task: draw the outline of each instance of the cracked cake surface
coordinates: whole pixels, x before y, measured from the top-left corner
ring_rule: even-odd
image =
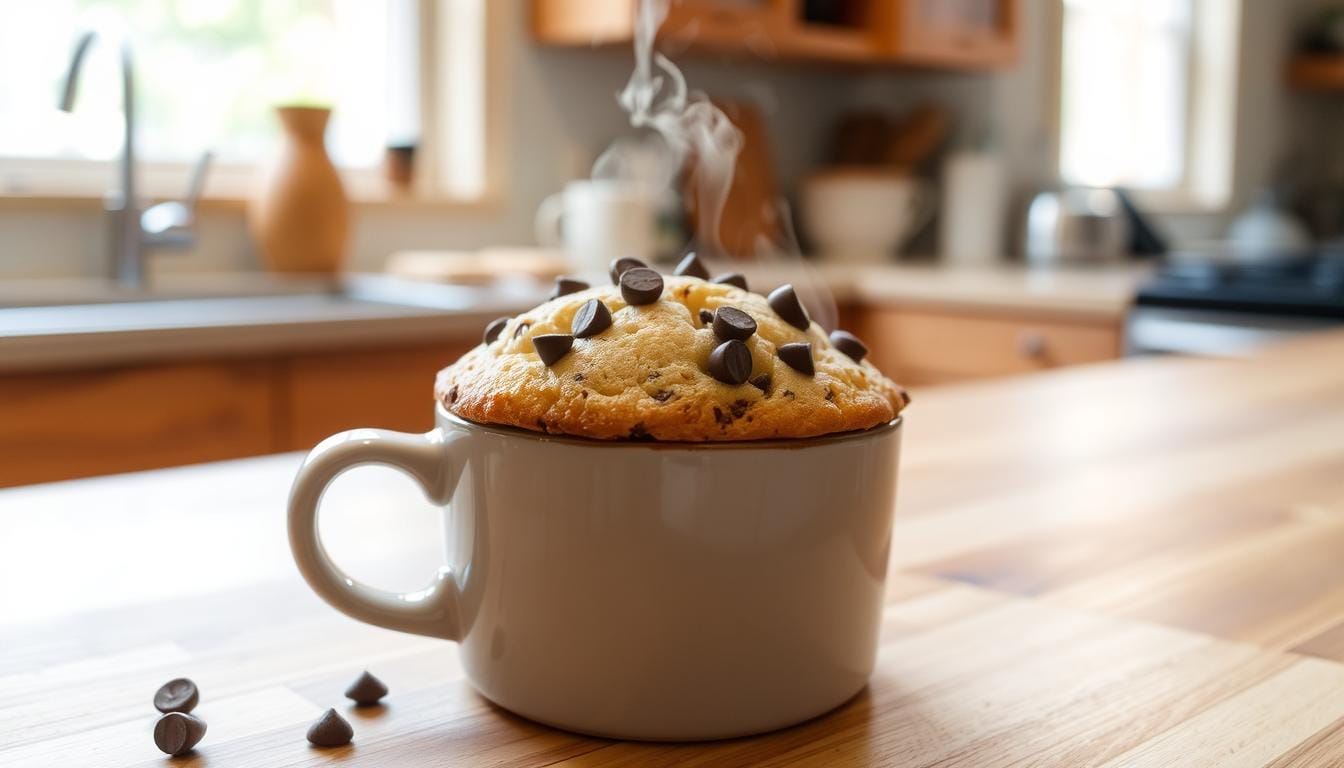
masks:
[[[470,421],[590,438],[672,441],[710,441],[808,437],[869,428],[892,420],[909,401],[904,391],[862,358],[863,344],[848,334],[835,334],[836,343],[794,303],[791,287],[766,297],[727,283],[686,276],[663,276],[662,292],[650,301],[648,270],[635,269],[620,278],[628,285],[583,286],[570,281],[556,291],[562,294],[526,312],[491,324],[482,343],[439,373],[434,394],[450,412]]]

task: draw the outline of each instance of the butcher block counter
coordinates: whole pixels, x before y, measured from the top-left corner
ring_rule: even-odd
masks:
[[[801,726],[755,738],[689,745],[610,742],[554,731],[496,709],[468,688],[449,643],[376,629],[344,618],[308,592],[288,558],[284,517],[285,494],[300,457],[292,454],[0,491],[0,765],[495,765],[549,765],[1330,766],[1344,764],[1344,335],[1311,338],[1240,361],[1146,360],[1110,363],[924,391],[909,410],[880,656],[869,688],[838,710]],[[436,515],[407,478],[367,468],[342,477],[323,513],[329,551],[355,575],[391,588],[414,588],[438,562]],[[180,675],[197,681],[208,731],[195,754],[169,761],[153,747],[151,695],[161,683]],[[305,729],[329,706],[354,724],[354,744],[325,752],[305,743]],[[340,693],[366,667],[389,684],[387,707],[351,709]]]

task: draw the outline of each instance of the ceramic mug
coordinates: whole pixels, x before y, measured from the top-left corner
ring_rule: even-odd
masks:
[[[904,245],[926,226],[934,213],[935,201],[927,183],[902,172],[865,169],[844,169],[818,172],[804,182],[801,199],[803,219],[807,234],[816,246],[819,258],[837,262],[878,263],[890,261]]]
[[[605,274],[611,261],[620,257],[632,257],[651,264],[659,249],[659,215],[665,199],[646,185],[610,180],[581,180],[568,183],[564,190],[547,198],[538,209],[534,224],[536,238],[542,246],[563,249],[570,269],[578,274]]]
[[[420,435],[361,428],[331,436],[310,453],[296,477],[289,504],[289,537],[295,560],[308,583],[325,601],[358,620],[389,628],[457,641],[465,675],[482,695],[519,715],[560,728],[604,737],[655,740],[699,740],[740,736],[784,727],[828,712],[861,691],[874,667],[890,542],[901,420],[863,431],[801,440],[707,443],[605,442],[474,424],[438,408],[436,429]],[[315,523],[319,501],[327,485],[343,471],[362,464],[386,464],[410,474],[444,511],[447,562],[427,589],[403,595],[382,591],[352,580],[326,554]]]

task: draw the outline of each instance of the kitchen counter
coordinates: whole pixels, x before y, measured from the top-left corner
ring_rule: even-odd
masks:
[[[162,765],[151,739],[151,692],[170,677],[191,675],[204,691],[198,712],[210,725],[197,754],[174,765],[316,765],[355,757],[361,765],[578,765],[763,764],[888,765],[1325,766],[1344,761],[1344,334],[1310,338],[1242,360],[1151,359],[1099,365],[928,391],[909,410],[881,650],[870,687],[839,710],[801,726],[756,738],[697,745],[618,743],[568,734],[522,720],[489,705],[465,684],[451,644],[362,626],[327,607],[305,589],[289,560],[282,509],[299,457],[295,454],[0,491],[0,765]],[[418,587],[437,566],[435,515],[410,481],[388,470],[364,469],[345,476],[322,510],[329,551],[357,577],[398,590]],[[343,711],[355,725],[355,745],[331,752],[312,751],[302,738],[308,723],[330,705]],[[393,690],[386,709],[350,710],[340,692],[366,666]]]
[[[1151,272],[1148,266],[1129,264],[1048,269],[1030,268],[1020,264],[1004,264],[982,267],[953,267],[924,263],[895,263],[887,265],[855,265],[806,262],[801,266],[769,265],[742,267],[753,284],[767,286],[789,281],[804,282],[815,280],[828,287],[839,302],[880,306],[943,307],[961,309],[1042,313],[1118,323],[1132,304],[1140,283]]]

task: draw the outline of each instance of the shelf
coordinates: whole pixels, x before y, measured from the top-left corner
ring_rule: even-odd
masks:
[[[1287,75],[1289,84],[1295,88],[1307,90],[1344,91],[1344,54],[1299,54],[1290,59]]]

